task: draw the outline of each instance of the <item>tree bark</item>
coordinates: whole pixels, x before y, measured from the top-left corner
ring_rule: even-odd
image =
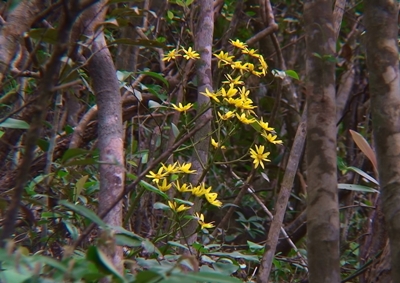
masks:
[[[198,83],[197,94],[197,100],[199,112],[206,108],[211,100],[200,93],[206,90],[213,91],[211,64],[212,54],[212,48],[214,25],[213,0],[201,0],[197,2],[197,7],[198,13],[197,18],[198,20],[195,33],[195,50],[199,52],[200,56],[196,63],[196,67]],[[201,181],[200,178],[203,175],[204,169],[207,166],[210,142],[211,122],[209,121],[206,125],[197,132],[194,137],[194,151],[192,157],[192,168],[198,172],[192,175],[190,180],[193,185],[197,185]],[[197,238],[197,234],[195,232],[198,226],[197,221],[192,220],[184,229],[184,235],[191,235],[186,241],[185,243],[191,244],[195,242]],[[211,108],[202,114],[196,123],[200,124],[210,119],[212,115]],[[201,204],[201,199],[196,199],[193,209],[195,211],[199,211]]]
[[[317,0],[313,1],[305,1],[304,8],[304,15],[306,35],[306,86],[308,110],[307,115],[307,145],[306,149],[308,197],[307,210],[307,244],[309,271],[309,283],[327,283],[340,282],[339,253],[339,219],[336,162],[336,120],[335,93],[335,66],[332,59],[335,51],[335,32],[333,27],[332,2],[328,0]]]
[[[400,196],[400,164],[399,160],[400,148],[400,86],[398,52],[398,19],[399,5],[397,1],[391,0],[366,0],[365,5],[365,26],[367,30],[366,37],[367,64],[369,72],[369,86],[371,97],[372,122],[377,156],[379,177],[382,200],[382,207],[385,218],[390,244],[390,250],[392,266],[392,282],[400,282],[400,243],[399,239],[400,231],[400,212],[399,208]]]
[[[89,44],[89,48],[85,52],[85,56],[89,58],[88,65],[89,74],[92,79],[92,86],[95,93],[98,110],[98,147],[100,151],[100,188],[98,200],[99,204],[98,210],[100,215],[107,211],[118,197],[123,193],[124,185],[124,161],[123,138],[122,113],[122,100],[119,88],[119,83],[116,74],[116,70],[100,24],[104,21],[107,10],[107,1],[103,0],[94,5],[82,15],[83,26],[87,27],[85,34],[93,41]],[[103,249],[112,260],[113,264],[122,272],[122,268],[123,252],[122,247],[118,247],[114,244],[108,244],[106,250],[103,246]],[[104,218],[105,223],[114,226],[122,226],[122,202],[119,202]],[[112,235],[107,235],[107,240],[112,240]]]
[[[13,59],[16,55],[16,51],[20,43],[20,39],[24,32],[28,31],[36,15],[40,10],[42,4],[42,0],[25,0],[20,3],[8,16],[5,25],[1,28],[0,37],[0,82],[3,80],[4,76],[7,72]]]

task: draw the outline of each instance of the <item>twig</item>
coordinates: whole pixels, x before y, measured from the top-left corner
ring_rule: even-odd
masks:
[[[284,239],[286,239],[294,250],[298,256],[306,271],[308,272],[307,267],[306,259],[303,257],[287,233],[285,229],[281,226],[281,232],[284,236]],[[248,191],[267,214],[270,218],[272,221],[274,217],[272,214],[269,210],[261,200],[254,192],[254,190],[250,187],[249,186]]]
[[[253,45],[264,37],[278,30],[278,25],[276,24],[274,24],[267,27],[267,28],[261,31],[246,41],[246,44],[250,46]]]
[[[305,107],[300,124],[299,124],[293,145],[291,149],[288,161],[282,182],[281,187],[275,207],[275,216],[272,220],[266,243],[266,248],[260,266],[259,276],[257,282],[262,283],[268,282],[268,280],[279,237],[290,194],[290,193],[303,150],[305,142],[306,132],[306,115],[307,111]]]

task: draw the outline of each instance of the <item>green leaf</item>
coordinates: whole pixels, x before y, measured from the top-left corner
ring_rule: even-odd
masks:
[[[30,278],[34,275],[28,272],[23,272],[21,273],[16,270],[16,269],[13,268],[11,269],[2,270],[0,277],[1,281],[1,282],[5,282],[22,283],[29,279]]]
[[[25,130],[29,129],[29,124],[26,122],[22,120],[10,118],[7,118],[6,120],[1,123],[0,122],[0,127],[6,128],[19,129],[25,129]]]
[[[357,173],[366,179],[375,184],[379,186],[379,182],[374,178],[365,172],[358,168],[351,166],[346,168],[349,170],[351,170]]]
[[[117,245],[122,246],[137,247],[141,247],[142,244],[142,240],[138,240],[137,238],[127,236],[127,235],[118,234],[115,236]]]
[[[97,247],[93,246],[89,247],[88,249],[86,258],[91,261],[97,265],[100,269],[105,271],[106,272],[113,275],[118,278],[123,282],[127,282],[120,274],[116,268],[106,255]]]
[[[187,250],[188,250],[190,249],[186,246],[177,242],[173,241],[168,241],[168,244],[172,246],[174,246]]]
[[[86,154],[91,153],[92,152],[84,149],[77,148],[73,148],[71,149],[66,150],[61,159],[61,163],[64,163],[70,159],[76,157],[82,156]]]
[[[138,273],[138,274],[136,277],[135,283],[145,283],[160,282],[164,282],[164,280],[160,281],[162,277],[161,276],[161,275],[157,273],[150,270],[146,270]]]
[[[183,204],[189,206],[193,206],[194,204],[194,203],[190,201],[184,200],[178,198],[174,198],[174,202],[175,201],[179,204]]]
[[[265,247],[262,245],[260,245],[250,241],[247,241],[247,243],[249,247],[250,251],[255,252],[253,251],[261,250]]]
[[[155,204],[154,202],[153,209],[160,210],[170,210],[170,207],[169,206],[165,204],[160,202],[156,202]]]
[[[191,5],[194,1],[195,0],[186,0],[186,3],[185,3],[187,7]]]
[[[165,199],[169,199],[168,195],[163,192],[154,186],[147,182],[142,180],[138,183],[147,190],[154,193],[158,194],[164,198]],[[137,178],[137,176],[133,174],[129,173],[127,173],[127,177],[128,177],[133,180],[136,180]]]
[[[297,80],[299,80],[299,77],[297,73],[293,70],[286,70],[285,72],[287,76],[288,76]]]
[[[47,152],[49,148],[50,143],[44,139],[39,139],[37,142],[37,144],[42,151]]]
[[[127,80],[133,73],[134,72],[122,71],[117,70],[116,74],[119,81],[119,82],[123,82]]]
[[[36,40],[52,44],[57,44],[58,42],[58,30],[53,28],[49,28],[45,27],[47,28],[43,28],[31,29],[28,33],[28,34],[31,38]]]
[[[236,262],[229,261],[231,260],[227,261],[226,259],[218,261],[217,262],[213,264],[213,266],[214,270],[218,272],[219,274],[223,274],[227,276],[231,275],[239,269],[239,263],[235,261]]]
[[[151,254],[155,253],[159,256],[163,255],[162,254],[160,250],[150,241],[148,239],[144,239],[141,244],[144,249],[149,253]]]
[[[103,228],[107,228],[107,224],[96,214],[91,210],[81,205],[75,204],[70,203],[64,200],[60,200],[58,203],[81,215],[95,223],[99,226]]]
[[[174,17],[173,11],[172,13],[169,9],[167,12],[167,15],[168,19],[172,20]]]
[[[84,188],[84,186],[89,176],[87,175],[83,176],[76,182],[75,188],[74,201],[76,201],[78,197],[81,193]]]
[[[157,102],[153,101],[154,100],[149,100],[148,105],[149,108],[159,108],[163,106]]]
[[[63,221],[65,220],[62,221],[69,233],[71,237],[74,241],[77,240],[77,239],[79,235],[79,231],[77,227],[71,223],[67,221]]]
[[[314,52],[311,54],[315,57],[322,59],[322,56],[319,54],[315,52]]]
[[[44,256],[36,255],[31,257],[31,259],[34,261],[32,262],[37,262],[50,266],[59,270],[63,272],[68,272],[68,268],[64,263],[47,256]]]
[[[345,184],[341,183],[339,184],[338,185],[338,189],[348,190],[355,191],[371,193],[379,193],[379,191],[375,189],[368,187],[360,185],[354,184]]]
[[[246,255],[236,251],[231,253],[217,252],[207,253],[207,255],[211,255],[221,257],[242,258],[241,259],[252,261],[259,262],[259,260],[258,256],[252,255]]]
[[[159,73],[147,71],[142,71],[144,72],[139,72],[139,74],[144,74],[144,75],[152,77],[164,83],[167,88],[169,87],[169,83],[168,82],[164,77],[164,76],[159,74]]]
[[[194,273],[186,273],[174,274],[169,278],[176,281],[174,282],[187,282],[187,280],[193,280],[198,282],[219,283],[241,283],[242,281],[237,278],[227,276],[227,275],[215,273],[213,272],[198,272]]]
[[[179,136],[180,132],[176,125],[175,124],[171,122],[171,127],[175,138],[177,138]]]

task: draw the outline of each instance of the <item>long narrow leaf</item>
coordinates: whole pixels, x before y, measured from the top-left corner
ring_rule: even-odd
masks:
[[[95,223],[99,226],[106,229],[107,225],[102,219],[92,211],[85,207],[81,205],[78,205],[70,203],[64,200],[60,200],[58,204],[62,205],[83,216]]]
[[[342,183],[338,184],[338,189],[341,189],[355,191],[361,192],[374,193],[379,193],[379,191],[375,189],[368,187],[360,185],[354,184],[345,184]]]
[[[379,182],[374,178],[365,172],[358,168],[351,166],[346,168],[349,170],[351,170],[357,173],[366,179],[379,186]]]
[[[379,172],[377,170],[377,162],[375,153],[363,136],[357,132],[350,130],[350,132],[354,141],[356,144],[365,155],[371,162],[374,167],[375,172]]]

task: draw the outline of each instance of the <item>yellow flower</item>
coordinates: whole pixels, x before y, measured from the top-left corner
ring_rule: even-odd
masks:
[[[206,88],[205,93],[203,92],[200,93],[203,94],[203,95],[213,99],[214,100],[219,103],[220,101],[217,96],[218,96],[218,94],[211,92]]]
[[[246,66],[241,64],[241,61],[236,61],[232,64],[231,65],[232,69],[236,69],[239,70],[242,75],[243,73],[243,71],[247,71],[247,67]]]
[[[268,122],[263,122],[263,118],[262,117],[260,121],[257,121],[258,123],[261,127],[263,129],[266,131],[270,132],[274,131],[274,128],[270,127],[269,126]]]
[[[198,197],[200,197],[204,195],[205,194],[210,192],[212,187],[211,186],[207,189],[205,189],[205,184],[203,183],[198,186],[197,186],[192,189],[192,194]]]
[[[188,60],[191,59],[199,59],[200,57],[200,55],[190,47],[186,51],[183,47],[182,49],[185,54],[183,57]]]
[[[238,90],[233,87],[233,85],[230,85],[230,87],[228,91],[227,91],[223,88],[221,88],[221,96],[225,98],[230,98],[235,96],[238,91]]]
[[[150,171],[148,175],[145,176],[153,180],[151,181],[158,184],[159,180],[160,180],[166,177],[168,174],[167,172],[163,173],[163,167],[160,167],[157,173],[155,173],[152,171]]]
[[[247,118],[245,113],[241,113],[243,114],[239,116],[236,112],[236,115],[237,119],[243,123],[244,124],[251,124],[255,122],[256,120],[253,118],[249,119]]]
[[[240,39],[235,40],[237,41],[234,41],[231,39],[230,41],[231,45],[232,45],[238,48],[243,49],[247,48],[247,44],[244,43],[238,40]]]
[[[236,99],[229,97],[231,98],[225,98],[224,100],[228,102],[230,104],[235,106],[235,108],[237,104],[240,103],[241,99],[236,98]]]
[[[256,106],[252,105],[253,101],[252,100],[247,98],[248,99],[237,99],[235,103],[235,107],[239,108],[243,110],[251,110],[256,108]]]
[[[234,79],[228,74],[224,76],[227,78],[227,81],[224,81],[221,83],[225,84],[229,84],[232,89],[235,85],[244,85],[244,82],[240,80],[241,78],[241,76],[239,76]]]
[[[239,92],[242,99],[247,99],[249,95],[250,91],[245,89],[247,88],[244,86],[240,89],[239,88]]]
[[[215,57],[219,59],[218,64],[218,68],[220,68],[222,64],[222,63],[227,64],[231,64],[233,61],[234,56],[229,56],[229,54],[228,52],[224,53],[222,50],[219,54],[214,54]]]
[[[255,68],[254,64],[250,63],[245,63],[244,65],[248,71],[252,72],[256,69]]]
[[[283,143],[282,140],[275,140],[277,139],[277,135],[268,134],[265,132],[261,134],[263,135],[262,136],[265,138],[270,142],[274,144],[281,144]]]
[[[216,193],[206,193],[205,196],[206,200],[212,205],[219,207],[221,207],[222,206],[222,202],[218,200],[217,199],[218,194]]]
[[[163,61],[168,61],[168,62],[173,59],[176,59],[176,57],[182,56],[178,53],[180,52],[175,49],[174,49],[172,50],[166,55],[164,57],[162,60]]]
[[[253,74],[259,77],[264,76],[266,75],[265,71],[260,72],[254,71],[252,71],[252,75]]]
[[[178,106],[172,103],[171,104],[175,110],[179,111],[180,112],[185,112],[189,110],[193,105],[192,103],[189,103],[183,106],[182,103],[181,104],[180,102]]]
[[[171,188],[172,184],[167,184],[167,179],[165,178],[163,178],[162,183],[160,186],[157,181],[157,186],[160,190],[164,192],[169,190]]]
[[[172,201],[168,201],[168,204],[170,208],[174,211],[178,212],[178,213],[182,211],[184,211],[189,209],[191,208],[182,204],[179,207],[178,205],[175,201],[171,202]]]
[[[253,49],[248,49],[247,47],[241,50],[242,54],[247,54],[253,57],[258,58],[259,58],[259,56],[261,55],[257,54],[257,50]]]
[[[170,164],[166,165],[162,163],[163,164],[161,164],[165,171],[170,174],[178,173],[179,170],[177,170],[177,162],[173,163],[175,164]]]
[[[204,215],[202,214],[196,213],[195,216],[196,217],[198,222],[201,227],[201,229],[207,229],[215,227],[216,226],[212,223],[214,222],[206,223],[205,224]]]
[[[211,143],[213,147],[217,149],[217,148],[226,149],[226,147],[224,146],[220,146],[218,142],[216,142],[212,137],[211,139]]]
[[[190,169],[192,165],[191,163],[183,163],[181,166],[179,163],[178,167],[179,169],[179,173],[184,173],[189,174],[196,173],[196,170],[190,170]]]
[[[270,160],[266,158],[269,156],[270,152],[265,152],[264,154],[264,146],[262,145],[259,146],[255,145],[256,150],[252,149],[250,149],[250,157],[254,159],[253,162],[255,164],[255,168],[257,168],[260,164],[263,169],[264,169],[264,166],[263,161],[270,161]]]
[[[258,58],[261,65],[259,68],[264,74],[265,76],[265,72],[266,74],[268,68],[267,64],[264,59],[262,55],[260,55],[259,58]]]
[[[176,189],[180,192],[182,193],[186,192],[190,192],[192,189],[191,190],[191,185],[189,184],[188,186],[186,183],[181,186],[179,183],[179,181],[177,181],[175,185]]]
[[[229,111],[224,114],[223,115],[219,112],[218,111],[218,116],[223,120],[227,120],[236,115],[235,114],[235,113],[231,111]]]

